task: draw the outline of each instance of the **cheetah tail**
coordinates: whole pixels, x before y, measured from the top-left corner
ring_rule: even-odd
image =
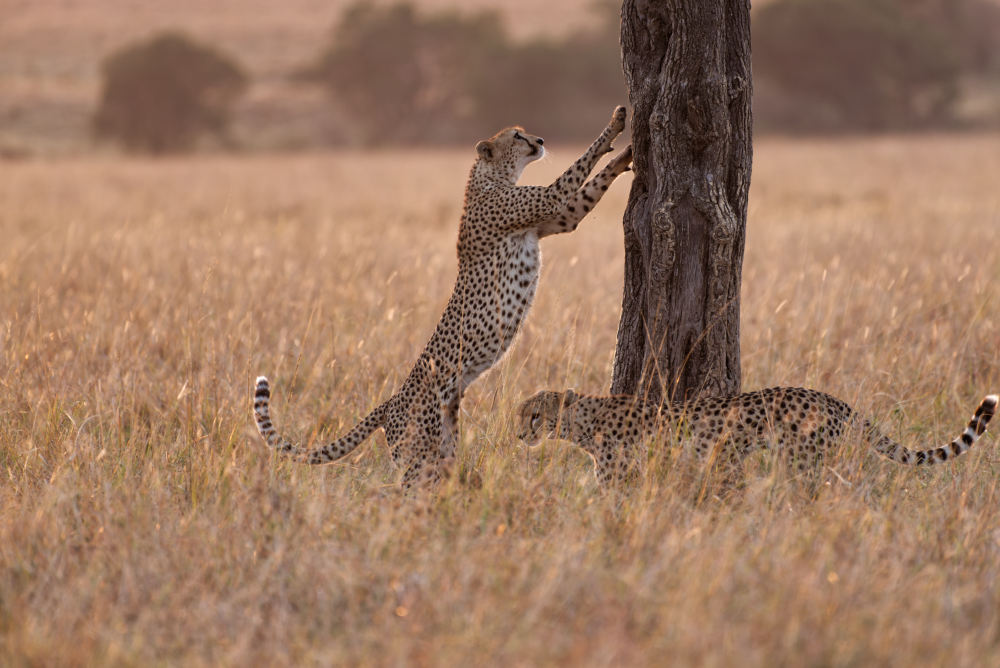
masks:
[[[970,449],[985,432],[988,424],[996,411],[998,403],[998,395],[987,395],[974,414],[963,433],[949,444],[940,447],[916,451],[907,448],[882,435],[866,420],[864,424],[865,433],[875,450],[893,461],[906,465],[930,465],[957,457]]]
[[[268,380],[265,376],[259,376],[256,380],[256,386],[254,400],[254,415],[258,431],[269,447],[282,454],[290,456],[310,464],[321,464],[336,461],[346,456],[356,449],[375,430],[383,425],[385,410],[385,404],[378,406],[344,436],[326,445],[312,449],[303,448],[281,437],[271,421],[269,409],[270,399],[270,388]]]

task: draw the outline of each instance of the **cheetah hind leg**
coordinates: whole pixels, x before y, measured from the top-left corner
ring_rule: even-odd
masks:
[[[439,373],[433,360],[428,360],[422,384],[409,409],[409,420],[402,435],[394,448],[395,458],[408,464],[402,479],[402,488],[408,492],[417,487],[433,487],[449,476],[454,462],[458,398],[444,402],[439,382]]]
[[[429,489],[435,487],[450,477],[455,465],[455,457],[444,457],[431,461],[420,460],[412,463],[404,473],[401,484],[404,491],[410,493],[417,489]]]
[[[457,392],[453,392],[450,400],[445,402],[442,397],[440,406],[442,417],[442,433],[440,450],[443,457],[454,457],[456,452],[458,439],[458,415],[460,399]]]

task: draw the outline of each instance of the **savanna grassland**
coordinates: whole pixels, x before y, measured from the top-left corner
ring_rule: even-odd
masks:
[[[392,392],[427,339],[450,293],[455,273],[454,242],[470,151],[141,159],[89,158],[0,163],[0,664],[375,665],[996,665],[1000,660],[1000,457],[995,434],[954,464],[930,470],[905,469],[850,446],[828,461],[819,479],[803,483],[763,460],[750,468],[744,485],[716,495],[665,457],[640,486],[626,494],[599,495],[584,454],[552,441],[528,453],[514,439],[510,411],[525,396],[544,386],[602,393],[609,385],[621,291],[621,215],[629,184],[619,182],[576,233],[542,242],[546,260],[535,309],[505,361],[474,384],[463,403],[459,466],[480,472],[481,488],[452,479],[435,498],[403,498],[391,485],[395,475],[379,435],[346,464],[312,468],[277,459],[257,439],[250,417],[251,379],[266,372],[275,384],[275,420],[288,434],[314,440],[344,430]],[[758,141],[743,274],[742,337],[744,388],[790,383],[825,389],[878,418],[887,433],[909,445],[931,446],[956,437],[983,396],[1000,388],[1000,136],[835,141]],[[529,167],[524,182],[546,182],[576,155],[558,147],[544,164]]]

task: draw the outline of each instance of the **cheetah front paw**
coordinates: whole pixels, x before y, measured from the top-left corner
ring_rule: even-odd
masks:
[[[601,137],[603,144],[600,150],[602,154],[610,153],[613,149],[613,140],[620,135],[624,128],[627,112],[625,106],[618,106],[614,111],[611,119],[609,123]]]
[[[612,132],[615,137],[624,130],[627,112],[626,107],[624,106],[617,106],[613,113],[608,127]]]
[[[631,143],[621,152],[611,160],[608,165],[614,175],[616,176],[626,171],[629,171],[633,156]]]

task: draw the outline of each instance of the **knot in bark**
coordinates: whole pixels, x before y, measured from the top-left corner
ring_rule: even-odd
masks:
[[[719,246],[727,246],[731,244],[736,234],[736,226],[735,221],[729,220],[725,217],[720,217],[715,222],[711,229],[711,237],[714,243]]]
[[[730,78],[728,96],[729,102],[731,102],[741,95],[745,93],[747,86],[747,82],[741,75],[734,75]]]
[[[673,207],[673,202],[667,202],[656,209],[653,215],[652,222],[653,231],[655,235],[664,235],[672,232],[671,215],[670,211]]]
[[[663,277],[667,276],[674,266],[676,253],[675,249],[676,245],[675,232],[671,212],[672,204],[668,203],[655,211],[652,218],[653,247],[653,255],[651,262],[654,272]]]
[[[666,113],[657,111],[651,114],[649,118],[649,125],[652,130],[659,134],[665,133],[669,125],[669,120]]]

